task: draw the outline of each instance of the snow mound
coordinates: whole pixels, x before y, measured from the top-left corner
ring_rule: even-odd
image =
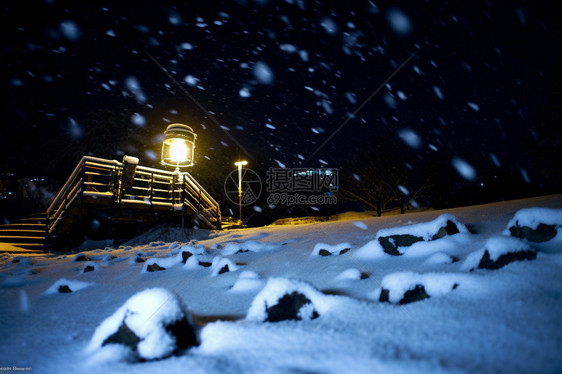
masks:
[[[161,270],[165,270],[169,268],[182,263],[186,265],[187,268],[194,268],[203,264],[207,267],[211,266],[211,263],[204,247],[200,245],[185,245],[178,248],[176,251],[172,252],[170,257],[152,258],[145,261],[142,272],[152,272]]]
[[[346,243],[335,244],[337,245],[331,245],[323,243],[317,243],[314,248],[311,254],[312,256],[316,256],[320,255],[321,256],[340,255],[345,253],[349,251],[351,246],[349,243],[345,242]]]
[[[447,294],[458,287],[466,277],[465,275],[446,273],[425,273],[421,274],[407,271],[408,272],[398,272],[389,274],[384,277],[381,282],[382,287],[380,292],[379,301],[383,301],[398,304],[405,304],[431,297],[440,297]]]
[[[460,270],[469,271],[477,268],[482,269],[498,269],[514,261],[531,260],[536,258],[536,252],[529,244],[522,240],[512,237],[499,236],[488,239],[483,248],[468,255]]]
[[[74,257],[72,261],[75,262],[84,262],[91,261],[91,258],[87,257],[84,253],[79,253]]]
[[[510,235],[514,237],[520,238],[533,243],[533,246],[548,252],[552,252],[559,251],[562,244],[562,209],[540,208],[536,207],[534,208],[528,208],[517,211],[513,218],[508,222],[507,227],[504,231],[504,235]]]
[[[104,320],[97,328],[86,350],[87,353],[93,353],[115,344],[130,348],[122,351],[122,358],[126,358],[128,353],[132,352],[136,359],[145,360],[153,360],[167,357],[181,350],[198,344],[196,334],[191,319],[191,315],[176,296],[164,288],[152,288],[139,292],[130,298],[112,315]]]
[[[72,280],[68,280],[64,278],[58,280],[50,287],[44,292],[45,294],[68,293],[76,292],[80,290],[89,286],[93,285],[94,283]]]
[[[399,227],[384,229],[377,232],[376,238],[386,253],[393,255],[402,255],[404,252],[404,247],[408,247],[417,242],[424,241],[430,241],[439,239],[449,235],[453,235],[459,233],[467,233],[469,232],[465,225],[459,222],[456,217],[450,214],[443,214],[432,221]]]
[[[175,257],[161,258],[151,258],[146,261],[143,266],[142,273],[158,271],[159,270],[164,270],[169,268],[182,262],[180,256],[173,256]]]
[[[265,280],[256,273],[250,270],[246,270],[241,272],[239,277],[235,284],[231,287],[230,291],[235,292],[243,292],[252,291],[263,288]]]
[[[238,266],[232,261],[230,259],[218,256],[214,258],[211,266],[212,270],[212,274],[213,276],[220,275],[224,273],[230,272],[238,270]]]
[[[358,280],[362,279],[362,275],[361,271],[355,268],[351,268],[346,270],[345,270],[338,275],[335,279],[337,281],[351,281]]]
[[[205,256],[207,252],[206,251],[204,247],[205,246],[199,245],[189,245],[187,246],[182,246],[180,249],[178,256],[179,257],[181,262],[185,264],[191,257],[195,255],[196,256],[200,255]]]
[[[383,246],[382,247],[378,240],[372,240],[367,243],[361,247],[357,249],[354,253],[354,257],[362,259],[378,259],[389,255],[385,253]]]
[[[273,243],[266,243],[253,240],[249,240],[242,242],[230,242],[225,245],[221,250],[221,254],[225,256],[239,253],[250,252],[256,252],[258,253],[271,251],[275,250],[279,248],[279,246]]]
[[[519,210],[509,222],[506,230],[503,234],[509,235],[509,228],[516,225],[529,227],[534,230],[541,224],[554,225],[558,227],[562,226],[562,209],[543,208],[535,207],[533,208],[527,208]]]
[[[140,263],[144,263],[146,260],[144,253],[143,253],[140,251],[138,251],[134,256],[130,257],[129,262],[129,264],[133,264],[132,265]]]
[[[203,248],[203,251],[199,251],[190,256],[187,257],[185,261],[184,269],[188,269],[191,270],[196,269],[199,267],[211,267],[213,261]],[[185,251],[181,252],[181,256],[184,256]],[[184,262],[183,260],[182,258],[182,262]]]
[[[425,264],[432,265],[447,264],[455,262],[455,259],[443,252],[438,252],[433,254],[424,261]]]
[[[262,291],[255,297],[245,319],[250,321],[269,322],[276,322],[286,320],[311,320],[318,317],[328,310],[329,310],[332,304],[330,296],[324,295],[312,285],[303,281],[284,278],[270,278]]]

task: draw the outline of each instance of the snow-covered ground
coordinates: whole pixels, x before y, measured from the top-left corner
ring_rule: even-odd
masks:
[[[562,233],[538,245],[509,237],[508,224],[522,208],[544,207],[550,210],[531,210],[518,214],[518,223],[536,227],[542,215],[552,227],[562,224],[562,195],[462,208],[356,220],[351,214],[335,222],[264,227],[217,232],[197,231],[197,244],[176,234],[175,242],[165,242],[155,230],[121,247],[82,251],[82,255],[54,255],[0,254],[0,368],[29,368],[38,373],[102,372],[107,373],[263,373],[496,372],[545,373],[562,371]],[[198,345],[169,355],[175,342],[164,332],[152,333],[162,323],[175,323],[181,319],[195,323]],[[116,344],[108,336],[116,332],[122,322],[141,338],[137,348],[152,358],[164,352],[166,358],[138,362],[127,347]],[[274,321],[268,314],[284,294],[303,294],[299,320]],[[488,265],[511,253],[520,259],[495,270],[480,269],[486,252]],[[384,237],[401,255],[389,255],[377,239]],[[411,297],[423,300],[406,303]]]

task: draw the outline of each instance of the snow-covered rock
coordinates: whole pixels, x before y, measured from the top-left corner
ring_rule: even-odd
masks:
[[[258,253],[271,251],[275,250],[279,248],[279,246],[273,243],[260,242],[255,240],[246,240],[248,241],[237,242],[239,241],[230,242],[226,243],[221,250],[221,254],[225,256],[239,253],[250,252],[254,252]]]
[[[192,245],[182,246],[180,249],[178,256],[179,259],[184,265],[192,256],[197,255],[203,255],[203,257],[207,253],[203,245],[194,244]]]
[[[214,276],[238,270],[238,266],[232,261],[230,259],[218,256],[214,258],[211,266],[212,270],[212,275]]]
[[[399,227],[384,229],[377,232],[376,238],[386,253],[397,256],[404,254],[404,248],[412,245],[417,242],[436,240],[444,237],[448,235],[453,235],[459,233],[467,233],[469,232],[465,225],[459,222],[456,217],[450,214],[443,214],[432,221]]]
[[[73,259],[74,262],[84,262],[91,261],[91,258],[87,257],[84,253],[78,253]]]
[[[312,285],[303,281],[284,278],[270,278],[262,291],[255,297],[245,319],[252,321],[269,322],[277,322],[287,320],[311,320],[317,318],[330,308],[331,303],[330,296],[324,295]]]
[[[138,253],[130,258],[129,261],[130,264],[137,264],[146,262],[146,258],[144,257],[145,255],[140,251],[138,251]]]
[[[50,287],[45,291],[45,294],[66,293],[70,293],[75,292],[92,285],[94,283],[72,280],[68,280],[63,278],[58,280]]]
[[[350,249],[351,245],[346,242],[344,243],[340,243],[335,245],[331,245],[323,243],[317,243],[312,251],[311,255],[316,256],[320,256],[341,255],[347,253]]]
[[[468,255],[461,267],[461,270],[470,271],[477,268],[482,269],[488,269],[493,270],[498,269],[514,261],[531,260],[535,259],[537,254],[535,249],[531,248],[529,244],[522,240],[513,237],[499,236],[488,239],[483,248]]]
[[[133,359],[142,360],[152,360],[165,358],[177,352],[198,344],[197,336],[189,313],[186,308],[176,296],[164,288],[151,288],[140,292],[130,298],[112,315],[104,320],[97,328],[86,350],[89,354],[103,349],[107,346],[116,344],[129,349],[123,351],[122,359],[130,355]]]
[[[193,246],[189,245],[180,247],[177,252],[172,252],[170,257],[152,258],[147,260],[143,268],[143,272],[151,272],[165,270],[181,263],[186,264],[191,258],[198,259],[207,259],[207,255],[204,246],[196,245]]]
[[[428,257],[424,262],[425,264],[432,265],[447,264],[452,263],[458,261],[458,259],[454,258],[443,252],[437,252]]]
[[[504,235],[510,235],[514,237],[520,238],[532,243],[534,247],[551,252],[560,251],[562,246],[562,209],[556,209],[533,207],[519,210],[509,222],[504,232]]]
[[[465,277],[465,275],[444,273],[417,273],[406,271],[408,272],[399,272],[388,274],[382,279],[380,293],[378,297],[380,302],[388,302],[398,304],[405,304],[425,299],[431,297],[439,297],[448,293],[457,288]]]
[[[354,268],[350,268],[343,271],[337,276],[333,280],[338,283],[342,282],[353,281],[368,279],[371,275],[367,272],[363,272],[358,269]]]
[[[163,258],[152,258],[147,260],[144,265],[142,272],[152,272],[164,270],[169,268],[180,263],[181,263],[181,259],[178,255],[173,257]]]
[[[81,271],[82,274],[94,271],[96,271],[99,269],[99,265],[97,263],[90,261],[89,261],[85,263],[84,266]]]

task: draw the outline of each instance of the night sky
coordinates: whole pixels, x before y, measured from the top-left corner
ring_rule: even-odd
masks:
[[[0,145],[0,171],[43,175],[64,144],[83,141],[88,117],[101,109],[124,114],[130,119],[124,130],[144,136],[144,146],[115,149],[113,155],[94,155],[120,159],[124,152],[140,157],[142,164],[155,164],[161,134],[169,123],[179,122],[190,125],[198,135],[196,152],[198,164],[210,167],[225,148],[251,161],[249,166],[338,167],[361,156],[368,148],[390,147],[389,155],[424,173],[420,162],[436,157],[454,171],[461,164],[474,168],[476,181],[491,170],[511,169],[533,183],[534,173],[531,129],[541,118],[546,104],[560,99],[560,14],[551,0],[532,3],[443,1],[386,2],[376,1],[237,1],[136,2],[12,1],[2,3],[2,103],[4,116]],[[323,148],[319,148],[339,127],[339,132]],[[356,116],[340,127],[363,104]],[[195,97],[207,114],[188,96]],[[376,91],[395,72],[391,80]]]

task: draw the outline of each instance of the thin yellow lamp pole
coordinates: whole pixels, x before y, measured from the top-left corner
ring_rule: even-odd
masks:
[[[239,162],[235,162],[235,164],[238,168],[238,185],[239,205],[239,217],[241,224],[242,222],[242,166],[244,166],[248,164],[248,162],[246,161],[237,161]]]

